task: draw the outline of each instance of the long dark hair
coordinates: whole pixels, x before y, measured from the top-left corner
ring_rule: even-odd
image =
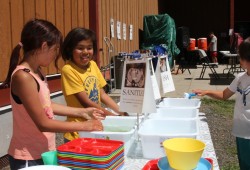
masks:
[[[72,59],[73,55],[73,51],[74,49],[80,41],[84,40],[88,40],[90,39],[93,43],[94,54],[98,53],[97,52],[97,49],[96,34],[91,30],[83,28],[77,27],[79,28],[75,28],[70,31],[65,38],[61,50],[62,48],[62,57],[65,61],[68,60]]]
[[[35,52],[36,50],[40,48],[43,42],[47,42],[48,46],[50,47],[56,44],[59,44],[61,48],[62,40],[62,35],[60,31],[50,22],[45,20],[39,19],[33,19],[29,21],[24,25],[21,35],[21,40],[13,50],[11,54],[8,73],[6,78],[2,85],[6,87],[9,87],[12,73],[16,67],[20,62],[20,49],[23,48],[23,53],[24,58],[29,56]],[[58,70],[58,67],[57,62],[60,56],[60,53],[56,58],[55,62],[55,66]]]

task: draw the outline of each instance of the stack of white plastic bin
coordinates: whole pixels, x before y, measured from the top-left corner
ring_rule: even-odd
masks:
[[[136,128],[137,124],[137,118],[133,116],[129,117],[119,116],[107,116],[105,120],[102,120],[102,123],[104,127],[104,129],[103,131],[99,131],[85,132],[86,131],[79,132],[80,137],[85,138],[98,138],[112,140],[116,140],[124,142],[124,153],[126,156],[130,148],[134,141],[135,137]]]
[[[130,113],[130,117],[118,116],[107,116],[105,120],[102,121],[104,127],[104,131],[83,132],[79,132],[80,137],[87,138],[98,138],[116,140],[124,142],[124,154],[127,155],[133,143],[138,139],[136,135],[139,135],[142,146],[143,157],[148,159],[152,159],[159,158],[165,156],[165,153],[162,144],[163,141],[170,138],[178,137],[197,138],[199,131],[198,121],[199,111],[200,106],[201,102],[200,99],[171,98],[164,98],[157,106],[157,113],[145,113],[139,116],[139,127],[138,125],[137,114]],[[138,126],[139,128],[138,133],[136,133]]]
[[[198,118],[199,114],[199,110],[201,102],[200,99],[171,98],[164,98],[162,102],[161,101],[157,107],[157,113],[150,113],[147,118],[142,124],[138,132],[141,140],[143,156],[144,158],[153,159],[165,156],[166,155],[163,148],[162,143],[165,140],[171,138],[178,137],[197,138],[199,132],[199,128],[198,124],[199,120]]]

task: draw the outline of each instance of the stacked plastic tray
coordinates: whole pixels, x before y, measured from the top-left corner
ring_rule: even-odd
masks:
[[[90,138],[80,138],[64,144],[59,146],[57,149],[58,153],[58,161],[59,165],[67,167],[73,169],[120,169],[123,167],[124,163],[124,143],[120,141],[100,139]]]

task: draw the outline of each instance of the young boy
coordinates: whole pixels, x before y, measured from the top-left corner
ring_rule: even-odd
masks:
[[[203,90],[197,89],[192,91],[198,95],[198,96],[202,96],[206,95],[219,100],[225,100],[229,98],[234,94],[236,94],[236,98],[234,110],[233,126],[232,133],[236,138],[237,151],[240,168],[242,170],[250,170],[250,160],[249,162],[250,154],[250,93],[250,37],[245,40],[240,44],[239,49],[240,63],[242,68],[246,70],[246,72],[239,73],[236,77],[232,82],[229,87],[228,87],[222,91]]]

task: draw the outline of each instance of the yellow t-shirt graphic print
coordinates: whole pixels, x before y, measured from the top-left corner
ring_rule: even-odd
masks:
[[[85,82],[85,92],[87,93],[90,100],[96,103],[100,103],[99,100],[99,91],[97,87],[97,82],[96,77],[92,76],[89,77],[88,76]]]

